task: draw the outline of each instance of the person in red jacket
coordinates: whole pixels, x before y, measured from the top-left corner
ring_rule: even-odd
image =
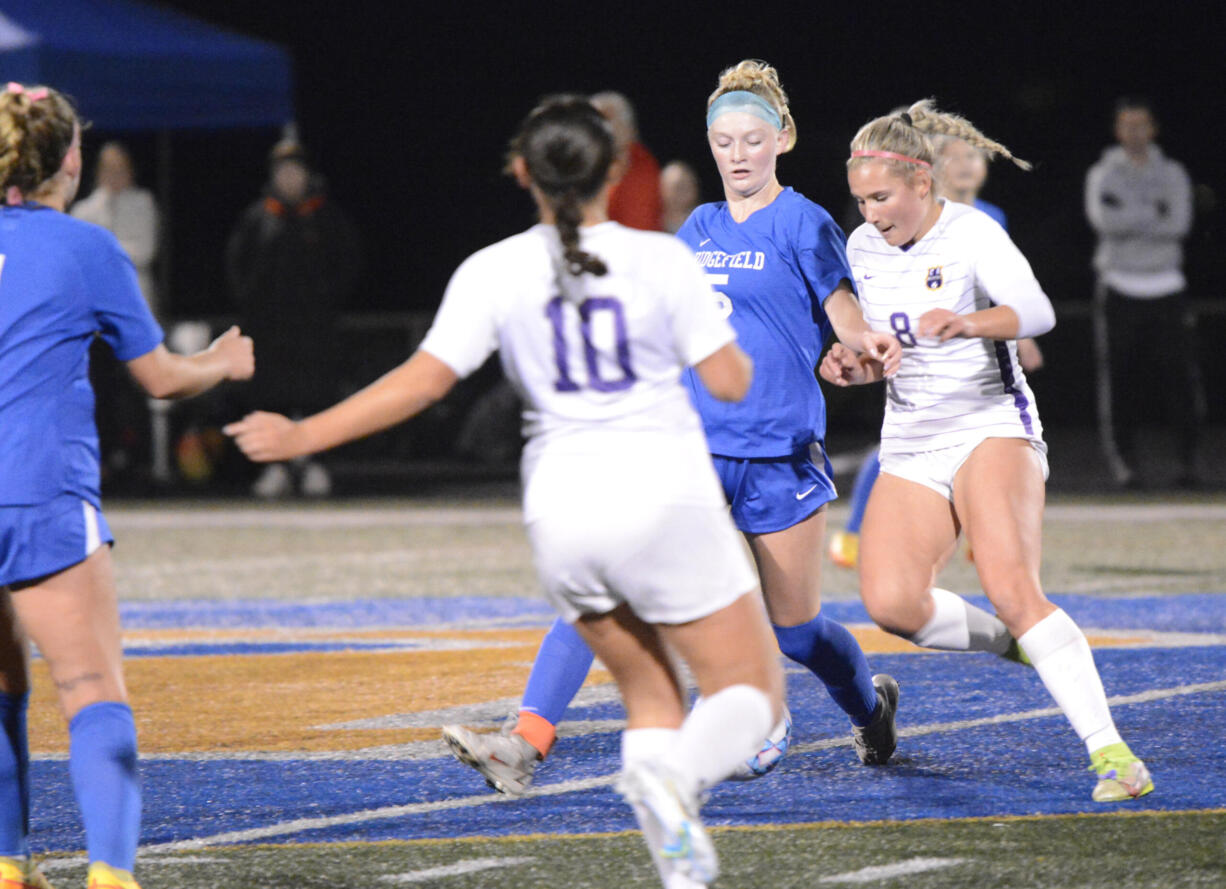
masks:
[[[612,128],[620,158],[625,168],[620,179],[611,192],[609,203],[609,218],[629,227],[647,230],[661,230],[661,203],[659,187],[660,166],[657,160],[640,140],[634,108],[627,98],[618,92],[604,91],[592,95],[589,100],[609,122]]]

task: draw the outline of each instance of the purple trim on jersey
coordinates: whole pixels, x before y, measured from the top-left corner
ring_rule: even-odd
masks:
[[[1006,341],[996,340],[994,344],[995,352],[1005,392],[1013,395],[1014,403],[1018,410],[1024,428],[1028,435],[1034,435],[1032,420],[1028,410],[1029,402],[1024,393],[1015,386],[1012,363]]]

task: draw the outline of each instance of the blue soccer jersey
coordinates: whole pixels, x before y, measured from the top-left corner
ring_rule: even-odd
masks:
[[[725,307],[741,347],[754,360],[754,380],[744,401],[726,404],[711,397],[692,370],[686,372],[686,381],[703,421],[711,453],[741,458],[784,457],[825,438],[825,403],[814,370],[831,329],[822,304],[841,282],[854,280],[846,259],[844,234],[824,209],[787,187],[769,204],[741,223],[734,221],[724,201],[698,206],[676,234],[692,248]]]
[[[101,228],[38,204],[0,207],[0,461],[0,506],[36,505],[70,492],[96,505],[99,501],[99,453],[87,354],[95,334],[101,334],[122,362],[144,355],[159,345],[164,335],[141,296],[133,266],[114,236]]]

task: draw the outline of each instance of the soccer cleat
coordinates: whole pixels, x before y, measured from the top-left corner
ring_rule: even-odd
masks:
[[[1150,772],[1141,760],[1133,754],[1125,743],[1119,742],[1096,750],[1091,755],[1091,765],[1087,768],[1098,775],[1098,780],[1092,794],[1093,801],[1109,802],[1126,800],[1144,795],[1152,791],[1154,786]]]
[[[848,569],[855,569],[858,563],[859,533],[847,531],[837,531],[831,537],[828,552],[833,563],[840,567]]]
[[[101,862],[94,862],[89,866],[87,889],[141,889],[130,872],[113,867]]]
[[[0,856],[0,886],[4,889],[52,889],[51,885],[32,860],[19,858]]]
[[[659,846],[652,851],[675,871],[701,884],[706,884],[718,877],[718,859],[713,845],[699,816],[697,799],[683,790],[673,775],[655,763],[639,762],[625,769],[618,780],[617,791],[633,806],[641,806],[655,823],[656,831],[644,831],[645,838],[651,844],[653,835],[659,838]]]
[[[853,741],[856,752],[861,762],[867,765],[885,765],[897,747],[897,735],[895,720],[899,691],[898,683],[888,674],[876,674],[871,678],[880,703],[869,725],[862,727],[853,725]]]
[[[1003,659],[1017,663],[1026,666],[1033,666],[1032,662],[1020,646],[1015,638],[1010,638],[1009,645],[1005,652],[1000,655]]]
[[[532,783],[534,772],[541,758],[540,753],[519,734],[481,734],[457,725],[443,726],[443,736],[457,760],[477,770],[484,776],[488,785],[497,791],[514,797],[524,793]]]

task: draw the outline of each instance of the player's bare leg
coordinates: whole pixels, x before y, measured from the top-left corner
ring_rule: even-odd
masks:
[[[861,593],[868,612],[878,625],[919,645],[936,649],[986,651],[1009,657],[1015,646],[1008,629],[999,619],[953,593],[934,586],[938,574],[956,550],[960,524],[951,501],[927,486],[883,471],[879,478],[867,508],[863,526],[861,564]]]
[[[1042,513],[1045,499],[1044,482],[1040,459],[1029,442],[1021,439],[988,439],[978,446],[959,471],[955,483],[955,504],[976,553],[976,565],[984,589],[1087,749],[1098,780],[1092,795],[1096,801],[1126,800],[1150,792],[1154,785],[1147,769],[1122,740],[1114,724],[1104,690],[1087,639],[1070,617],[1046,598],[1039,583]]]
[[[137,886],[131,875],[139,836],[140,796],[136,767],[136,731],[123,680],[121,635],[110,551],[104,544],[83,561],[57,573],[14,589],[11,597],[19,621],[46,660],[57,689],[60,708],[69,724],[71,779],[84,822],[91,867],[90,884],[105,885],[94,878],[99,874],[124,889]]]
[[[618,683],[626,705],[628,725],[623,737],[623,773],[619,787],[635,812],[665,884],[676,876],[700,886],[714,879],[718,871],[716,854],[698,816],[698,793],[724,778],[756,750],[782,709],[782,677],[761,602],[755,590],[714,614],[684,624],[656,627],[645,623],[625,604],[604,615],[584,617],[575,625]],[[688,664],[704,697],[701,703],[686,716],[686,697],[675,674],[666,644],[672,647]]]

